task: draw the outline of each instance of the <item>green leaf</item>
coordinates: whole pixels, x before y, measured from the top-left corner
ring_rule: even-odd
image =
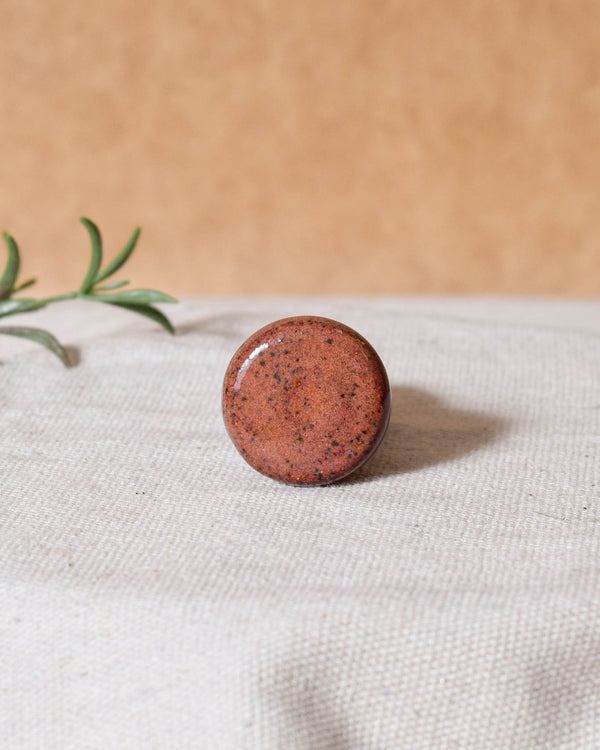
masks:
[[[41,329],[26,327],[0,327],[0,334],[9,335],[30,340],[40,344],[45,347],[57,356],[67,368],[73,366],[66,350],[54,336],[45,330]]]
[[[14,298],[6,300],[0,302],[0,317],[8,316],[8,315],[33,311],[45,307],[45,301],[26,298],[22,298],[20,299]]]
[[[91,257],[90,262],[86,276],[80,288],[80,292],[85,294],[89,292],[98,279],[96,278],[102,262],[102,240],[100,232],[98,228],[92,221],[85,217],[81,217],[80,220],[87,230],[89,234],[91,242]]]
[[[125,286],[131,282],[127,280],[123,281],[115,282],[98,287],[94,287],[94,294],[98,292],[102,292],[116,289],[121,288]]]
[[[95,281],[96,284],[111,276],[124,265],[131,255],[136,245],[141,232],[141,227],[137,227],[123,249],[106,267],[98,276]]]
[[[16,293],[21,291],[32,286],[33,285],[37,282],[37,278],[30,278],[24,282],[13,289],[13,293]]]
[[[90,295],[86,298],[93,300],[107,302],[140,304],[171,303],[177,303],[176,299],[166,294],[159,291],[148,289],[131,289],[113,294],[108,294]]]
[[[109,304],[142,315],[152,320],[162,326],[168,333],[173,334],[175,333],[174,327],[166,316],[157,309],[149,305],[119,302],[106,302]]]
[[[19,272],[20,266],[20,258],[18,246],[16,242],[12,236],[4,231],[3,237],[7,246],[8,256],[6,267],[0,280],[0,300],[7,298],[11,294]]]

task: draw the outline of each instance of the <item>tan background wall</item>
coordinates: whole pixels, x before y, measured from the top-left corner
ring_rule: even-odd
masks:
[[[42,292],[68,290],[84,276],[88,240],[76,217],[85,213],[101,225],[109,251],[116,251],[137,223],[144,225],[143,239],[128,272],[138,285],[153,285],[175,293],[407,292],[600,293],[600,3],[592,0],[444,0],[418,1],[328,0],[104,0],[95,4],[72,0],[4,0],[0,5],[0,226],[13,232],[22,247],[26,273],[40,276]]]

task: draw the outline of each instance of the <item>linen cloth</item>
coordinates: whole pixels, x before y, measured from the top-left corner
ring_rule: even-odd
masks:
[[[166,309],[179,328],[172,338],[148,321],[105,306],[67,303],[22,318],[43,325],[77,348],[79,363],[67,371],[48,351],[7,337],[0,337],[0,480],[0,746],[8,748],[171,748],[323,750],[450,748],[600,748],[600,301],[387,298],[305,299],[194,299]],[[354,327],[372,343],[386,366],[394,394],[389,433],[375,456],[351,478],[324,488],[292,488],[258,475],[237,455],[222,426],[219,394],[226,365],[241,342],[263,324],[293,314],[326,315]]]

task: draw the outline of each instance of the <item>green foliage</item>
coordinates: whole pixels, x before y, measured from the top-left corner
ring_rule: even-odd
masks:
[[[14,239],[4,231],[3,237],[7,246],[8,256],[6,266],[0,281],[0,301],[10,296],[14,287],[20,268],[20,257],[18,247]]]
[[[111,262],[102,270],[103,252],[102,236],[97,226],[88,218],[82,216],[81,221],[89,234],[91,245],[91,257],[85,277],[78,291],[41,299],[17,298],[14,295],[33,285],[37,279],[29,279],[18,286],[17,281],[20,268],[20,254],[18,246],[13,237],[5,232],[3,236],[8,252],[6,265],[0,280],[0,317],[39,310],[51,303],[69,299],[80,299],[108,304],[147,317],[163,327],[170,335],[175,332],[168,318],[153,304],[178,302],[175,298],[162,292],[149,289],[124,289],[130,281],[113,281],[107,284],[102,283],[123,267],[132,254],[142,229],[136,228],[124,247]],[[21,326],[1,326],[0,333],[32,340],[44,346],[55,354],[66,366],[70,366],[68,354],[57,339],[50,333],[41,329]]]
[[[30,340],[40,344],[48,349],[52,352],[62,361],[65,366],[70,367],[71,363],[67,351],[54,336],[45,330],[36,328],[18,326],[20,327],[1,327],[0,333]]]

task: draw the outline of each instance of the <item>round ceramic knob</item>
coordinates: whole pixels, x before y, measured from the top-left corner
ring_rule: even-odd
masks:
[[[383,364],[372,346],[358,333],[341,323],[325,318],[307,316],[282,319],[262,328],[245,341],[231,360],[224,378],[222,403],[225,426],[236,448],[252,467],[271,478],[295,485],[324,485],[345,477],[365,462],[380,444],[389,420],[391,400],[388,380]]]

